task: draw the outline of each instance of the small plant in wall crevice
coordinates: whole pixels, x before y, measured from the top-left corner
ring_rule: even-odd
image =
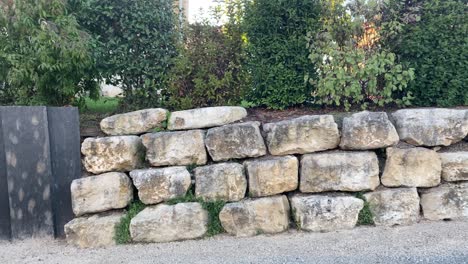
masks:
[[[132,218],[134,217],[146,207],[146,205],[141,202],[142,201],[136,200],[131,203],[128,207],[126,215],[122,218],[120,222],[116,227],[115,233],[115,237],[114,238],[117,244],[126,244],[131,242],[130,230],[129,229],[130,223]]]
[[[357,194],[356,192],[356,198],[362,199],[364,202],[364,206],[362,210],[359,213],[357,224],[358,226],[365,225],[374,225],[373,215],[371,210],[370,209],[370,205],[369,203],[364,196],[362,192],[358,192]]]

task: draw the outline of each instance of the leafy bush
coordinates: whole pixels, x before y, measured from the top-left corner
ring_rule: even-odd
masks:
[[[176,109],[184,109],[198,107],[226,105],[232,105],[240,103],[248,80],[248,74],[241,66],[245,57],[244,53],[242,35],[238,14],[242,12],[242,4],[237,0],[230,0],[219,6],[214,12],[212,19],[216,21],[220,20],[224,13],[229,20],[223,26],[213,25],[212,21],[206,20],[185,27],[185,40],[179,48],[179,54],[176,58],[170,75],[169,96],[169,107]]]
[[[78,29],[78,24],[74,16],[67,14],[65,0],[18,0],[8,2],[0,6],[0,76],[0,103],[31,105],[42,104],[60,106],[72,104],[84,104],[83,98],[88,92],[90,97],[98,98],[98,85],[94,71],[95,62],[91,53],[92,43],[86,33]]]
[[[173,0],[124,0],[120,1],[106,0],[87,0],[83,1],[72,1],[73,8],[79,15],[81,24],[89,30],[97,41],[96,56],[99,70],[106,79],[108,83],[121,86],[124,92],[123,107],[128,110],[132,109],[158,106],[162,104],[166,96],[167,76],[172,63],[172,58],[176,55],[175,44],[177,37],[173,4]]]
[[[265,106],[269,108],[280,109],[290,106],[304,103],[312,90],[312,86],[304,80],[306,75],[313,76],[313,66],[311,61],[307,59],[308,52],[306,47],[307,43],[305,38],[307,31],[314,31],[319,28],[320,4],[318,0],[258,0],[247,2],[245,14],[245,29],[248,41],[248,55],[247,67],[252,76],[252,88],[247,98],[253,105]]]
[[[385,50],[379,44],[380,39],[379,24],[379,15],[380,10],[378,5],[368,5],[367,0],[355,0],[346,7],[340,4],[334,5],[328,1],[324,1],[323,24],[322,28],[318,34],[309,34],[310,44],[310,58],[316,66],[317,77],[311,77],[310,82],[316,86],[316,90],[312,95],[315,103],[339,106],[343,105],[347,111],[352,105],[360,105],[364,110],[370,104],[381,106],[392,103],[399,105],[409,105],[412,97],[406,90],[408,84],[414,77],[413,69],[406,69],[401,65],[397,63],[395,54]]]
[[[390,39],[388,45],[399,57],[402,63],[415,69],[415,80],[409,84],[408,88],[414,95],[414,104],[422,106],[443,106],[468,105],[468,40],[467,36],[468,28],[468,7],[465,0],[443,0],[407,1],[393,1],[387,8],[387,16],[383,19],[395,21],[388,24],[387,28],[397,29],[398,33]]]

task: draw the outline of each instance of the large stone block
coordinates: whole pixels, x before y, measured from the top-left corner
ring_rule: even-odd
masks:
[[[391,148],[386,148],[387,158],[381,180],[382,184],[388,187],[397,187],[401,186],[408,187],[430,187],[438,185],[441,180],[441,161],[438,155],[435,151],[423,148],[411,148],[407,149]]]
[[[100,123],[101,130],[105,133],[109,135],[125,135],[140,134],[148,132],[156,128],[162,128],[169,112],[166,109],[156,108],[154,109],[148,109],[142,110],[121,114],[114,115],[103,119]]]
[[[196,196],[208,201],[214,201],[218,200],[229,201],[238,201],[245,197],[245,193],[247,188],[247,182],[243,165],[235,163],[221,163],[212,165],[195,168],[195,192]]]
[[[307,154],[303,156],[301,160],[300,185],[300,192],[347,191],[354,192],[368,190],[373,190],[380,184],[379,177],[379,169],[377,155],[373,152],[355,152],[333,151],[335,152]]]
[[[195,109],[180,111],[172,112],[169,119],[168,124],[168,130],[182,130],[213,127],[219,126],[235,122],[247,116],[247,112],[245,108],[241,107],[221,106],[223,107],[211,107]]]
[[[285,195],[277,196],[243,200],[239,202],[229,203],[225,205],[220,213],[219,218],[223,227],[229,234],[239,236],[252,236],[263,233],[278,233],[287,230],[289,225],[289,203]]]
[[[468,181],[468,152],[452,152],[450,153],[438,153],[441,159],[442,165],[442,178],[446,181]]]
[[[373,219],[376,225],[390,226],[395,225],[407,225],[415,223],[419,220],[419,197],[416,188],[394,188],[392,189],[384,189],[373,192],[367,193],[364,195],[369,204],[370,209],[373,215]]]
[[[166,167],[168,168],[154,169],[149,169],[135,170],[130,172],[130,177],[132,178],[134,186],[138,189],[138,198],[145,204],[155,204],[175,198],[184,196],[187,192],[191,185],[191,175],[185,167]]]
[[[340,148],[345,149],[349,149],[362,150],[383,148],[397,144],[399,141],[399,137],[395,128],[388,118],[387,114],[384,112],[372,112],[365,111],[356,113],[349,117],[345,117],[343,121],[341,141],[340,144]]]
[[[454,219],[468,219],[468,182],[462,182],[457,184],[452,183],[444,184],[434,188],[426,189],[421,191],[421,205],[424,217],[425,218],[431,220]]]
[[[138,168],[142,166],[144,159],[144,149],[139,137],[135,136],[112,136],[114,137],[94,138],[88,138],[84,140],[81,147],[81,151],[84,156],[83,163],[87,171],[96,174],[113,171],[130,171]]]
[[[143,143],[147,150],[147,159],[152,166],[169,166],[196,165],[204,165],[207,161],[207,153],[206,153],[204,140],[205,134],[203,130],[190,130],[192,131],[170,132],[163,132],[147,134],[141,136]]]
[[[90,248],[111,246],[116,245],[115,236],[116,227],[120,222],[125,213],[122,212],[114,212],[110,213],[106,213],[76,218],[67,223],[64,227],[67,243],[82,248]]]
[[[434,108],[432,109],[405,109],[396,111],[392,116],[395,120],[397,130],[401,140],[414,145],[421,146],[436,146],[440,145],[447,146],[462,140],[468,135],[468,110],[460,110],[450,109]]]
[[[85,214],[101,212],[113,209],[120,209],[125,207],[133,200],[133,187],[130,180],[126,174],[117,172],[113,172],[74,180],[71,185],[72,204],[73,212],[78,216]]]
[[[340,133],[332,115],[319,115],[315,116],[305,116],[289,120],[282,121],[275,123],[271,123],[263,125],[263,129],[267,134],[266,139],[269,151],[273,155],[300,154],[315,152],[329,149],[333,149],[337,147],[340,141]]]
[[[285,156],[283,157],[273,157],[251,160],[244,162],[249,181],[249,196],[254,197],[269,196],[295,190],[298,186],[298,161],[296,157],[292,156]]]
[[[210,155],[214,161],[219,161],[233,159],[240,159],[250,157],[258,157],[266,154],[266,148],[259,127],[260,123],[256,122],[247,122],[243,123],[223,126],[209,129],[206,136],[206,146]]]
[[[208,212],[198,203],[180,203],[175,205],[170,205],[162,204],[155,206],[146,208],[138,214],[131,220],[130,227],[130,234],[134,242],[167,242],[181,240],[200,238],[207,232],[208,218]]]
[[[346,195],[339,196],[323,195],[302,195],[295,195],[290,198],[293,216],[299,229],[316,232],[327,232],[345,229],[351,229],[356,225],[359,214],[365,203],[360,199]]]

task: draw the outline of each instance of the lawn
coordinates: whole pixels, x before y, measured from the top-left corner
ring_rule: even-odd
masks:
[[[85,103],[86,106],[83,111],[85,113],[96,113],[100,114],[111,113],[115,112],[117,110],[120,99],[121,98],[102,97],[97,100],[96,101],[89,98],[85,98],[86,105]]]

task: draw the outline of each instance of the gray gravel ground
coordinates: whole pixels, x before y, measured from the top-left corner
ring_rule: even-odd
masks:
[[[352,230],[327,233],[309,233],[292,231],[276,235],[264,235],[248,238],[235,238],[224,235],[209,239],[190,241],[156,244],[138,244],[112,247],[105,249],[91,249],[85,250],[66,245],[63,240],[51,240],[37,239],[13,242],[0,242],[0,263],[75,263],[79,264],[94,263],[166,263],[170,264],[187,263],[307,263],[443,263],[468,263],[468,222],[452,221],[450,222],[423,222],[412,226],[392,227],[360,227]]]

